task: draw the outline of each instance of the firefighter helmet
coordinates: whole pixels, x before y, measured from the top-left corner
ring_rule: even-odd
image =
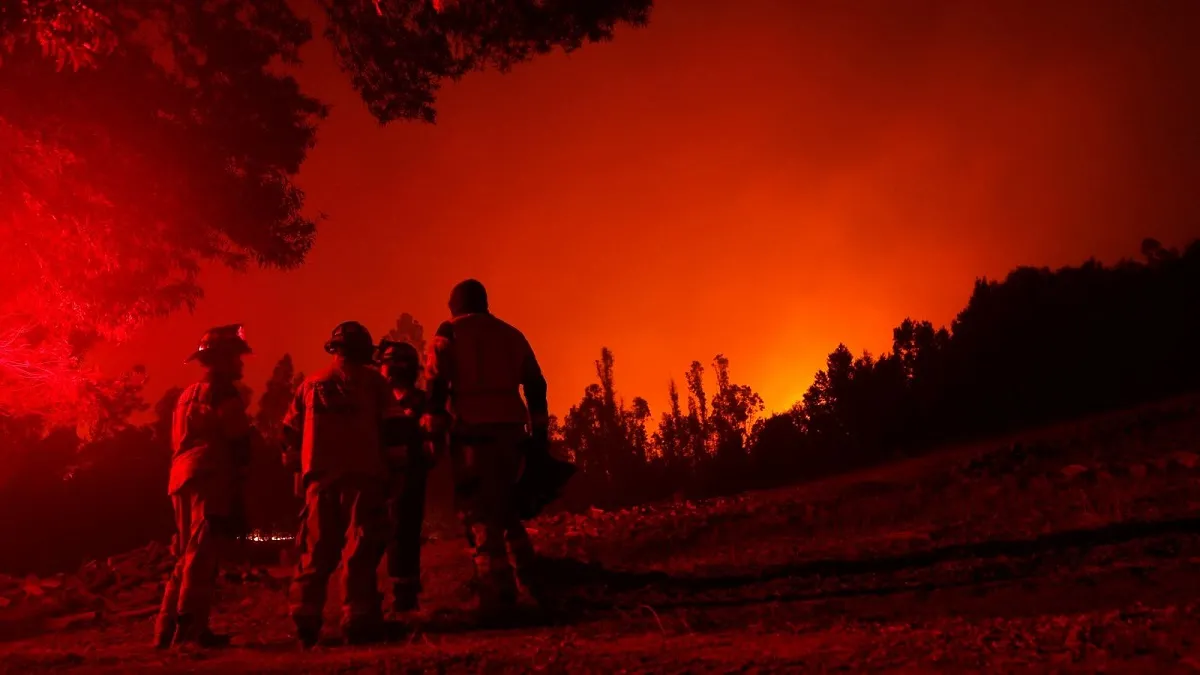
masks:
[[[420,357],[416,348],[408,342],[385,339],[380,339],[376,354],[376,360],[380,363],[391,363],[406,362],[420,366]]]
[[[197,348],[185,362],[190,362],[214,353],[227,353],[231,352],[239,355],[250,354],[252,351],[246,339],[244,328],[241,324],[233,324],[209,329],[202,337]]]
[[[358,353],[366,353],[369,357],[374,346],[371,336],[367,328],[357,321],[348,321],[339,324],[335,327],[330,338],[325,345],[325,351],[332,354],[342,351],[348,351]]]

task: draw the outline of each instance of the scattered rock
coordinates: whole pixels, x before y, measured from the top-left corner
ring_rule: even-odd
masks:
[[[29,621],[36,620],[38,625],[50,630],[64,630],[109,616],[120,616],[119,608],[135,602],[140,604],[161,593],[160,587],[164,574],[173,567],[174,561],[168,548],[155,542],[141,548],[101,561],[92,561],[85,564],[74,574],[59,574],[42,579],[33,574],[21,579],[0,576],[0,610],[21,604],[16,609]]]
[[[1188,469],[1194,469],[1200,459],[1200,455],[1192,452],[1182,451],[1171,454],[1170,459],[1173,463]]]
[[[155,615],[159,612],[160,608],[158,604],[131,610],[127,610],[106,615],[106,617],[113,619],[137,619]]]
[[[26,579],[22,588],[28,597],[40,597],[46,594],[39,579],[33,575],[29,575]]]
[[[1065,467],[1060,471],[1065,478],[1072,479],[1091,470],[1087,467],[1079,464],[1073,464]]]
[[[47,623],[47,627],[57,631],[64,630],[84,624],[98,619],[99,615],[97,611],[91,611],[57,618],[53,619]]]

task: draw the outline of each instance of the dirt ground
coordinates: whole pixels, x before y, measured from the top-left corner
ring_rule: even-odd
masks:
[[[0,643],[0,672],[141,672],[417,672],[678,673],[874,671],[915,672],[1200,672],[1200,416],[1191,404],[1137,411],[942,453],[799,486],[697,503],[662,504],[616,513],[561,514],[532,523],[533,537],[549,564],[562,606],[552,617],[527,606],[518,628],[485,631],[473,625],[469,611],[469,560],[461,541],[431,541],[424,550],[427,588],[423,606],[393,643],[367,648],[340,647],[334,635],[310,653],[296,647],[285,612],[286,567],[250,570],[225,582],[215,628],[235,633],[234,649],[160,653],[149,648],[153,617],[120,618],[120,612]],[[153,603],[156,584],[113,598],[114,608],[136,609]]]

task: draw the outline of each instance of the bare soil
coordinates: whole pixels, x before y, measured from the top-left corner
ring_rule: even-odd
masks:
[[[149,647],[153,617],[136,613],[155,604],[158,580],[114,592],[95,616],[26,618],[1,610],[0,671],[178,672],[478,672],[663,673],[879,671],[912,672],[1194,672],[1200,669],[1200,421],[1194,399],[1185,400],[979,444],[799,486],[695,503],[660,504],[616,513],[560,514],[533,522],[532,532],[563,606],[549,615],[528,605],[508,630],[481,629],[470,614],[470,563],[463,542],[436,538],[425,547],[425,606],[390,643],[371,647],[341,647],[333,633],[319,648],[305,653],[295,645],[285,610],[288,571],[284,566],[230,570],[215,619],[216,629],[236,633],[233,649],[160,653]],[[331,593],[331,626],[337,598]]]

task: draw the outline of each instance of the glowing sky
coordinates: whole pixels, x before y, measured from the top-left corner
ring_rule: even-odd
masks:
[[[406,310],[432,329],[445,317],[447,293],[454,282],[473,275],[488,284],[496,313],[526,331],[549,378],[552,411],[563,413],[595,377],[592,363],[603,345],[615,350],[617,388],[627,398],[647,396],[657,418],[670,378],[722,351],[731,361],[733,378],[756,387],[771,409],[784,409],[799,397],[836,343],[877,352],[890,346],[890,329],[907,315],[946,323],[963,307],[976,276],[1001,276],[1017,264],[1057,266],[1136,255],[1145,235],[1175,246],[1200,235],[1200,53],[1192,38],[1200,20],[1200,2],[821,2],[789,0],[660,0],[649,29],[620,31],[616,42],[543,58],[505,75],[477,74],[444,90],[438,125],[376,125],[335,68],[326,42],[309,45],[301,81],[334,109],[300,177],[312,208],[328,214],[308,263],[296,272],[209,273],[206,299],[196,311],[153,323],[129,343],[97,355],[107,369],[143,361],[153,377],[150,398],[195,374],[181,362],[207,326],[242,320],[259,357],[249,364],[247,381],[257,392],[285,350],[309,372],[326,362],[321,346],[336,322],[356,318],[381,334]]]

